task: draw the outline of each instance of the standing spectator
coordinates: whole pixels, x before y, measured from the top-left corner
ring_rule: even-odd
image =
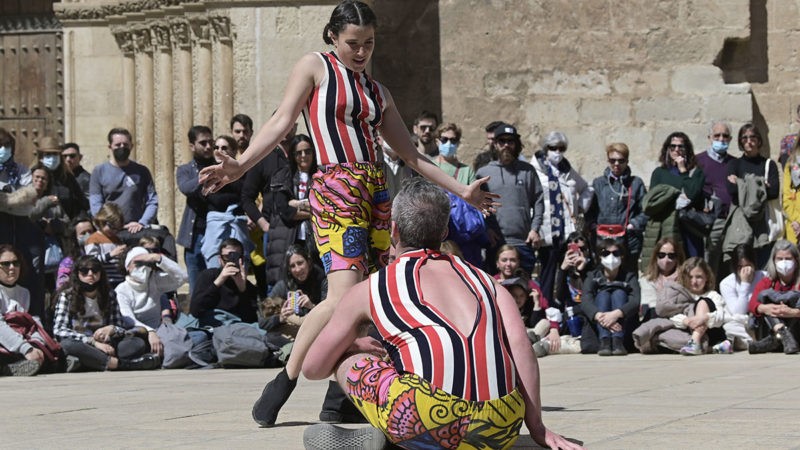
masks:
[[[702,169],[705,176],[703,191],[705,198],[717,203],[717,217],[706,240],[705,249],[706,258],[711,266],[714,273],[719,273],[722,256],[722,242],[725,225],[730,208],[731,198],[728,191],[727,168],[728,162],[735,158],[728,153],[729,145],[732,139],[731,128],[727,122],[719,121],[713,121],[709,129],[709,146],[706,151],[697,155],[696,162],[698,167]]]
[[[752,354],[776,351],[782,348],[785,354],[794,354],[800,351],[797,341],[797,319],[800,315],[800,307],[798,301],[800,286],[800,253],[797,247],[788,241],[781,239],[774,244],[766,269],[768,276],[757,283],[749,302],[749,312],[754,316],[761,326],[766,326],[768,335],[764,338],[751,343],[748,350]]]
[[[104,268],[104,276],[108,279],[111,290],[124,280],[124,274],[121,268],[120,258],[126,253],[127,247],[122,240],[118,237],[118,233],[123,230],[124,217],[119,207],[115,203],[111,202],[103,205],[94,217],[95,225],[97,230],[86,239],[85,254],[94,256],[101,262]]]
[[[552,299],[556,271],[563,258],[562,248],[567,236],[574,232],[583,233],[583,217],[592,204],[593,193],[587,182],[577,172],[565,157],[568,147],[568,140],[564,132],[552,131],[543,140],[540,150],[536,152],[531,161],[543,190],[543,214],[540,232],[542,239],[538,252],[538,256],[541,266],[539,281],[545,296]]]
[[[22,266],[22,254],[11,245],[0,245],[0,347],[10,352],[10,356],[0,356],[0,375],[33,376],[39,371],[45,361],[43,352],[26,341],[24,337],[5,322],[4,317],[9,312],[28,312],[30,304],[30,294],[27,289],[17,284]]]
[[[539,247],[542,241],[539,231],[543,221],[544,207],[544,198],[541,184],[533,166],[518,159],[523,147],[516,128],[507,124],[501,124],[495,130],[495,148],[497,149],[498,159],[479,169],[477,174],[478,178],[490,177],[486,185],[491,192],[498,194],[503,200],[495,215],[489,217],[489,221],[495,220],[496,226],[489,225],[490,230],[499,228],[504,242],[515,246],[520,254],[520,264],[529,274],[533,271],[535,260],[534,249]],[[494,241],[497,242],[499,237],[495,237]]]
[[[417,151],[421,154],[433,157],[438,155],[438,147],[434,138],[434,134],[439,122],[438,116],[431,112],[424,110],[415,118],[412,130],[413,132],[412,141],[417,148]]]
[[[253,122],[251,118],[244,114],[237,114],[231,118],[230,125],[232,135],[236,141],[238,150],[240,153],[245,151],[249,145],[253,132]]]
[[[760,154],[760,148],[764,143],[759,130],[753,123],[745,123],[738,132],[738,146],[743,153],[741,157],[730,161],[727,167],[728,189],[733,205],[741,205],[738,193],[737,180],[742,179],[748,174],[763,178],[766,186],[767,200],[779,199],[781,189],[777,164],[773,161],[768,159]],[[772,246],[771,242],[763,245],[755,245],[757,257],[756,263],[758,267],[764,267],[768,261]],[[765,214],[763,218],[759,223],[754,225],[754,233],[761,229],[767,227]]]
[[[798,149],[800,141],[796,141],[794,146],[790,151],[788,155],[788,159],[784,161],[784,172],[782,192],[782,205],[785,216],[786,226],[786,239],[797,246],[800,233],[800,194],[800,158],[800,153]]]
[[[643,201],[645,194],[645,187],[642,179],[632,174],[628,165],[629,157],[629,147],[623,143],[613,143],[606,146],[605,150],[608,162],[608,166],[605,170],[603,175],[594,179],[592,183],[594,198],[590,211],[587,215],[587,223],[599,241],[602,237],[598,232],[598,228],[602,225],[623,225],[625,247],[628,249],[630,267],[635,267],[642,251],[642,235],[648,220],[643,210]]]
[[[589,326],[583,326],[582,347],[584,352],[590,352],[595,349],[587,346],[587,329],[596,329],[599,340],[598,356],[623,356],[627,354],[624,342],[633,330],[627,324],[638,318],[640,302],[640,287],[635,270],[628,270],[623,263],[625,252],[624,246],[613,239],[603,239],[598,246],[598,266],[586,279],[583,290],[582,310],[589,322]]]
[[[703,211],[705,207],[703,199],[703,188],[705,181],[705,176],[702,170],[696,166],[693,144],[686,134],[682,132],[673,132],[665,140],[662,146],[659,159],[660,166],[655,168],[651,176],[650,190],[659,185],[669,185],[681,191],[675,204],[675,210],[687,208]],[[686,255],[691,257],[704,255],[703,238],[696,235],[680,222],[677,227],[681,234]]]
[[[179,190],[187,199],[177,237],[176,243],[184,248],[184,260],[187,268],[190,290],[192,292],[198,274],[206,268],[205,260],[202,254],[201,249],[206,228],[206,217],[208,210],[208,205],[202,193],[202,187],[198,180],[200,170],[214,163],[213,152],[213,137],[211,129],[206,126],[195,125],[187,132],[193,157],[191,161],[178,167],[176,171],[176,180]]]
[[[71,172],[78,184],[86,199],[86,208],[88,212],[88,203],[90,191],[90,180],[91,176],[89,172],[84,169],[81,164],[83,155],[80,152],[80,148],[78,144],[70,142],[71,143],[66,143],[61,146],[61,155],[65,166]]]
[[[78,258],[70,281],[58,294],[54,325],[54,334],[60,342],[65,354],[77,363],[68,363],[67,368],[68,372],[83,368],[95,371],[116,370],[151,370],[159,367],[162,361],[156,354],[146,353],[147,344],[141,337],[126,334],[116,297],[110,287],[103,267],[94,257],[86,255]]]
[[[120,206],[123,216],[130,221],[123,226],[129,233],[137,233],[144,227],[157,222],[158,199],[150,170],[129,158],[133,144],[130,132],[122,128],[114,128],[108,132],[108,147],[111,153],[111,159],[95,167],[92,173],[90,183],[90,203],[92,215],[96,215],[104,203],[113,202]]]
[[[59,264],[63,256],[61,237],[69,218],[65,212],[57,196],[51,194],[52,175],[42,164],[36,164],[31,170],[33,179],[32,183],[37,193],[37,201],[30,213],[30,218],[38,228],[45,241],[45,250],[42,264],[45,281],[45,290],[50,294],[55,288],[55,275]]]
[[[457,153],[460,145],[462,132],[460,128],[454,123],[443,123],[437,128],[435,132],[438,154],[433,160],[436,165],[449,175],[454,177],[459,182],[466,185],[471,184],[475,179],[476,175],[470,166],[462,163],[458,160]]]
[[[779,162],[785,166],[788,159],[790,159],[790,154],[794,148],[798,145],[798,133],[790,133],[782,138],[780,142]],[[798,104],[795,111],[796,115],[795,118],[795,122],[800,123],[800,104]]]
[[[60,147],[55,138],[46,136],[38,139],[37,154],[39,163],[50,172],[51,180],[48,190],[49,194],[57,197],[59,204],[71,220],[81,213],[89,212],[89,203],[83,191],[68,167],[63,160]]]
[[[403,181],[416,175],[397,154],[382,137],[379,132],[376,137],[376,141],[380,146],[383,157],[382,160],[383,171],[386,179],[386,186],[392,200],[402,186]]]
[[[497,160],[497,154],[495,146],[495,133],[494,135],[495,128],[504,123],[503,121],[491,121],[484,129],[486,136],[486,141],[484,146],[476,156],[473,161],[472,168],[476,172],[491,161]]]

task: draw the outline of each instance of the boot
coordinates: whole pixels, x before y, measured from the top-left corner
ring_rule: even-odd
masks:
[[[611,338],[601,338],[600,341],[600,345],[598,353],[598,356],[610,356],[612,355],[611,344]]]
[[[628,354],[627,350],[625,348],[622,337],[612,337],[612,356],[624,356]]]
[[[533,344],[533,348],[535,353],[538,358],[544,357],[548,355],[550,351],[550,344],[549,339],[543,339]]]
[[[127,360],[129,359],[119,359],[118,370],[130,371],[133,370],[153,370],[159,368],[161,365],[161,359],[157,354],[149,353],[138,358]]]
[[[785,354],[794,354],[800,352],[800,347],[797,342],[792,333],[786,326],[779,330],[776,334],[781,342],[783,346],[783,350]]]
[[[29,360],[23,359],[4,365],[0,365],[0,374],[6,376],[35,376],[41,368],[41,364],[35,360]]]
[[[360,412],[353,404],[337,382],[333,381],[329,381],[328,389],[319,416],[319,420],[323,422],[334,423],[368,423]]]
[[[758,341],[753,341],[749,344],[748,349],[749,354],[755,354],[772,352],[778,349],[781,343],[772,335],[770,335]]]
[[[296,386],[297,380],[290,380],[285,368],[276,376],[276,378],[267,384],[252,408],[252,417],[256,423],[263,427],[268,427],[274,425],[278,414],[281,408],[286,402]]]

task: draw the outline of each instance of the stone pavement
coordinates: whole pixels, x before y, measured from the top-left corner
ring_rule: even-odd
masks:
[[[602,358],[592,355],[553,355],[540,360],[545,423],[554,430],[596,449],[688,448],[751,449],[800,448],[800,430],[797,419],[800,408],[800,356],[735,354],[692,357],[673,355],[636,355]],[[0,415],[0,448],[259,448],[287,450],[301,449],[303,429],[316,420],[327,383],[302,380],[279,417],[279,427],[259,429],[250,418],[250,407],[266,381],[277,373],[276,369],[244,370],[215,370],[60,374],[23,378],[1,377],[0,387],[3,409]],[[537,448],[525,431],[515,448]]]

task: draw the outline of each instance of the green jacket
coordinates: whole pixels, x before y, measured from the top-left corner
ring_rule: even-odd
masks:
[[[678,228],[677,212],[675,208],[675,202],[682,190],[666,184],[659,184],[652,187],[643,200],[643,209],[648,218],[643,238],[643,243],[640,262],[640,270],[644,272],[657,243],[662,237],[669,236],[673,237],[677,245],[683,246],[682,238]]]

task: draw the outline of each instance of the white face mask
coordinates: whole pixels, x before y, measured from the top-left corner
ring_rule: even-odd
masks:
[[[601,258],[601,264],[607,269],[612,271],[618,268],[621,264],[621,258],[612,254],[610,254]]]
[[[140,266],[133,269],[128,276],[129,276],[131,280],[143,284],[147,282],[149,275],[151,271],[151,268],[146,266]]]
[[[557,166],[563,159],[563,153],[558,151],[549,151],[548,149],[547,156],[547,157],[549,161],[552,165]]]
[[[779,274],[785,276],[791,274],[794,270],[795,266],[795,262],[792,260],[780,260],[775,263],[776,269]]]

